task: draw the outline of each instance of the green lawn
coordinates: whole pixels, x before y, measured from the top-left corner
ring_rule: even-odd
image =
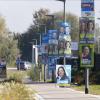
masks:
[[[89,85],[89,94],[91,94],[100,95],[100,85]],[[72,88],[76,90],[83,91],[85,90],[85,86],[81,85],[83,86],[73,86]]]

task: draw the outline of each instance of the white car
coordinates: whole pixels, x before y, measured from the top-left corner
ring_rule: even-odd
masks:
[[[20,69],[26,70],[31,68],[32,66],[32,64],[30,62],[26,61],[22,61],[18,64],[17,65],[17,70],[22,70]]]
[[[32,66],[30,62],[26,61],[24,61],[24,68],[26,69],[30,69]]]

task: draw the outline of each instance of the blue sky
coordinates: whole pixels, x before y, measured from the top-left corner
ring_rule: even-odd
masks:
[[[63,3],[59,1],[51,0],[0,0],[0,15],[1,15],[5,18],[7,26],[7,29],[8,27],[10,31],[15,32],[22,32],[26,31],[28,27],[32,24],[32,15],[35,11],[40,9],[41,8],[45,8],[49,9],[51,13],[59,11],[62,11],[63,9]],[[70,12],[76,14],[78,16],[82,16],[80,15],[81,13],[81,9],[80,5],[81,3],[80,1],[82,0],[66,0],[66,12]],[[95,0],[95,12],[96,18],[100,16],[100,5],[99,7],[100,2],[99,0]],[[100,22],[99,20],[98,23]]]

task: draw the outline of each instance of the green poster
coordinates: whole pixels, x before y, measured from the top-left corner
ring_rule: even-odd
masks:
[[[79,50],[80,58],[80,67],[94,67],[94,44],[80,44],[79,48],[80,52]]]

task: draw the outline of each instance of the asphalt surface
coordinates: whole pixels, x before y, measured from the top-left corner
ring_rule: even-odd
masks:
[[[36,100],[100,100],[100,95],[98,96],[96,95],[86,94],[83,92],[77,91],[70,88],[63,88],[59,87],[55,84],[51,83],[45,83],[41,82],[43,83],[35,82],[33,82],[27,75],[27,78],[26,76],[24,80],[23,78],[23,83],[26,84],[27,87],[33,90],[37,91],[35,95],[36,96]],[[7,70],[13,71],[17,71],[17,69],[15,68],[10,68]]]
[[[100,100],[100,96],[93,95],[87,94],[86,94],[83,92],[76,91],[70,88],[63,88],[59,87],[55,84],[43,83],[32,83],[34,84],[29,84],[28,87],[32,89],[37,91],[36,98],[37,96],[37,100]]]

